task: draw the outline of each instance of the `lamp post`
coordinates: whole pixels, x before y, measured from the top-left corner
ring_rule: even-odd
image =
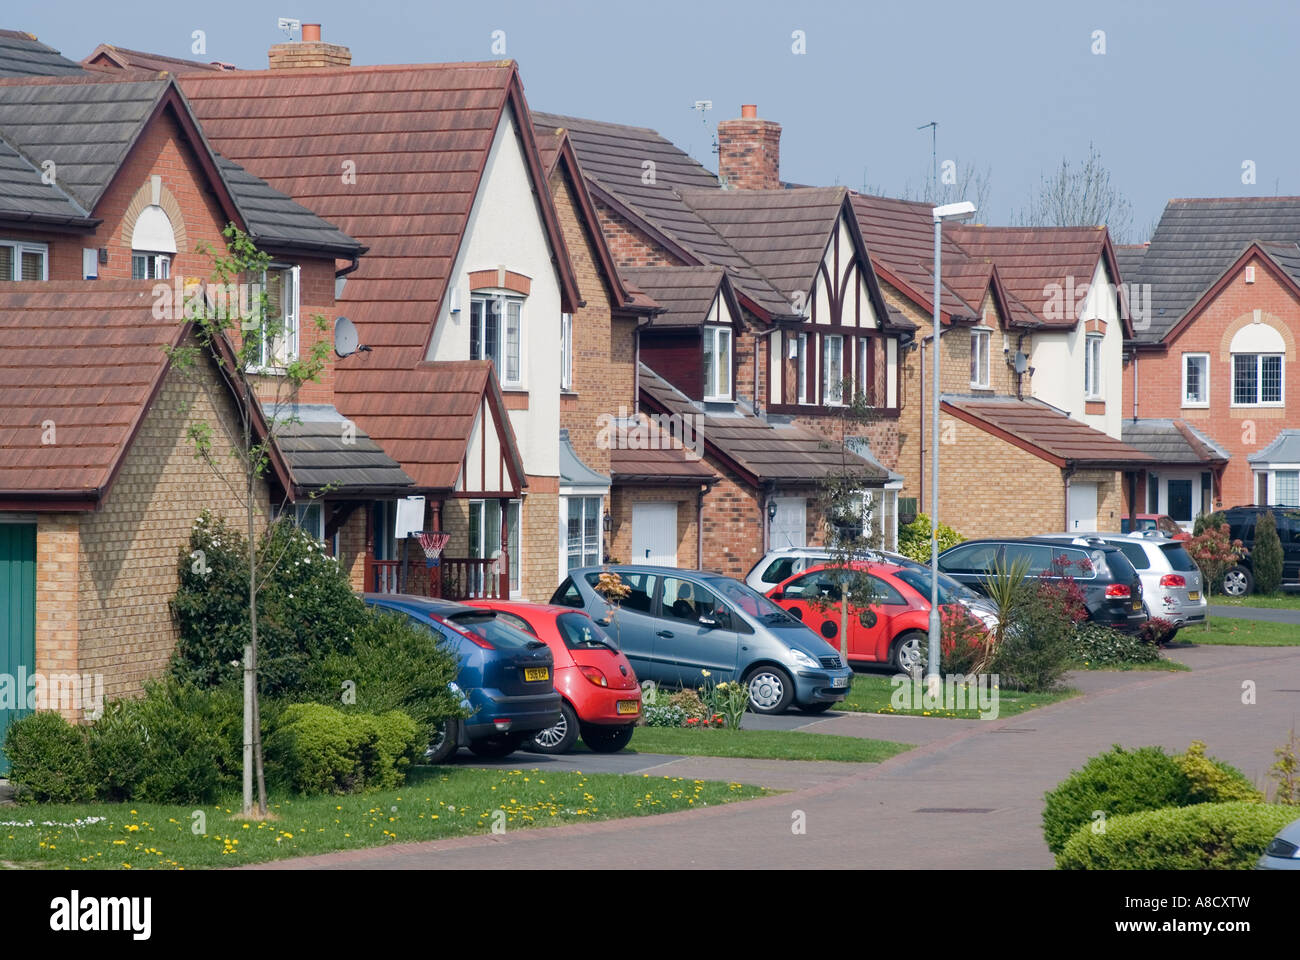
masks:
[[[932,392],[932,431],[931,435],[932,455],[931,486],[931,588],[927,659],[927,680],[933,694],[940,679],[940,619],[938,599],[938,547],[937,528],[939,521],[939,482],[940,460],[939,445],[941,378],[940,337],[941,247],[942,224],[946,221],[966,221],[974,216],[977,207],[968,200],[934,207],[932,213],[934,228],[934,280],[932,310],[933,381]]]

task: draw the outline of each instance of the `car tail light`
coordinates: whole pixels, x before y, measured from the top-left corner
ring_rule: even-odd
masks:
[[[1186,587],[1186,578],[1178,574],[1166,574],[1161,577],[1160,581],[1160,585],[1166,587]]]
[[[1105,595],[1108,597],[1121,598],[1127,598],[1131,596],[1131,591],[1129,585],[1119,584],[1113,584],[1106,587]]]
[[[598,686],[604,687],[608,686],[607,678],[601,670],[593,666],[581,666],[580,669],[584,676],[592,683]]]
[[[476,645],[484,649],[492,650],[496,648],[487,640],[472,630],[464,630],[463,632],[467,638]]]
[[[512,720],[509,718],[499,718],[494,721],[494,726],[497,731],[504,732],[509,732],[512,725]]]

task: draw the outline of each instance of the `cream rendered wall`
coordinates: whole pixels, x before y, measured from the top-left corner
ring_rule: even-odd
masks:
[[[523,305],[520,344],[522,387],[528,394],[528,410],[511,410],[510,417],[527,474],[535,476],[559,476],[560,382],[559,357],[561,303],[560,286],[535,189],[518,139],[516,119],[508,106],[498,126],[452,275],[458,295],[444,299],[427,360],[464,360],[470,356],[469,272],[504,268],[531,278],[531,290]],[[455,315],[449,309],[454,299],[461,308]]]

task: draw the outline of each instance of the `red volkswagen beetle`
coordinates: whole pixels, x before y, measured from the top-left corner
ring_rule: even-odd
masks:
[[[923,659],[928,634],[929,598],[917,585],[928,588],[929,572],[923,572],[919,580],[915,572],[894,564],[879,562],[858,562],[854,567],[870,578],[877,602],[861,608],[850,607],[848,657],[851,663],[888,663],[897,670],[908,672]],[[789,578],[769,591],[768,597],[835,646],[840,647],[840,588],[834,567],[819,565]],[[956,602],[940,594],[941,607]]]
[[[538,733],[525,748],[549,754],[565,753],[571,749],[579,736],[593,752],[615,752],[628,745],[642,708],[641,691],[632,666],[603,630],[586,613],[568,607],[493,600],[470,600],[466,604],[495,610],[499,618],[548,644],[554,659],[554,687],[562,695],[560,722]]]

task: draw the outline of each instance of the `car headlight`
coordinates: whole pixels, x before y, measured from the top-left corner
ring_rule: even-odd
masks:
[[[790,652],[791,658],[795,665],[802,667],[817,668],[821,665],[810,656],[801,651],[793,648]]]

